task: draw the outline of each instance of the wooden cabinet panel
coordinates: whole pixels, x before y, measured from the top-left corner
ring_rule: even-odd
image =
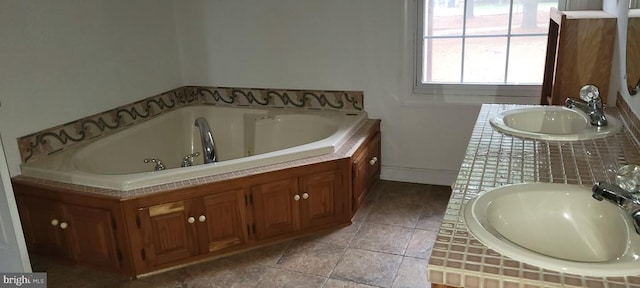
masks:
[[[189,217],[194,217],[188,214],[191,208],[190,201],[179,201],[150,207],[139,210],[143,225],[145,248],[144,253],[150,266],[155,266],[171,262],[190,257],[198,253],[198,247],[196,243],[194,223],[189,223]]]
[[[252,187],[251,191],[253,200],[255,229],[255,234],[257,239],[263,239],[293,231],[298,227],[298,219],[293,217],[295,212],[297,214],[298,205],[293,205],[295,196],[298,194],[297,178],[286,179],[263,184]]]
[[[235,190],[204,197],[204,206],[205,212],[203,215],[207,218],[199,218],[198,220],[204,228],[207,233],[199,233],[207,237],[201,242],[205,244],[202,252],[211,252],[242,244],[246,241],[246,235],[244,227],[244,215],[243,190]]]
[[[345,217],[347,210],[344,204],[344,197],[340,194],[345,193],[341,190],[342,180],[341,175],[335,171],[328,171],[311,175],[300,178],[300,210],[301,227],[305,228],[332,223],[339,221]]]
[[[64,221],[60,205],[47,199],[28,197],[21,197],[16,197],[26,242],[28,247],[29,251],[44,255],[66,258],[71,258],[66,239],[63,232],[60,228],[59,224]]]
[[[80,263],[84,263],[92,266],[109,270],[115,270],[120,269],[121,256],[118,251],[114,231],[115,221],[110,210],[92,207],[68,204],[44,198],[17,195],[17,200],[26,241],[30,251],[39,254],[65,258]]]
[[[381,135],[379,131],[368,141],[368,151],[369,165],[367,173],[368,173],[367,177],[369,178],[369,186],[379,179],[380,172],[381,168]]]
[[[243,244],[246,240],[244,209],[244,190],[233,190],[213,194],[206,196],[193,198],[141,208],[140,213],[142,224],[145,260],[149,270],[153,270],[157,267],[164,267],[172,263],[178,263],[197,255],[205,254]]]
[[[381,165],[381,141],[379,129],[378,127],[374,135],[366,140],[364,145],[355,153],[352,159],[352,181],[353,213],[359,209],[368,193],[375,183],[379,178]]]
[[[552,8],[549,27],[548,40],[541,99],[541,104],[558,105],[564,105],[566,97],[579,98],[580,88],[588,84],[596,85],[599,89],[603,103],[607,103],[610,83],[611,69],[616,31],[616,17],[603,11],[562,11]]]
[[[68,239],[72,258],[78,262],[91,264],[93,266],[99,267],[107,269],[114,268],[119,268],[119,260],[118,251],[116,247],[114,234],[115,224],[110,211],[106,210],[72,205],[63,205],[63,211],[64,219],[68,224],[68,228],[64,229]]]
[[[365,198],[369,181],[368,176],[367,178],[368,173],[367,173],[369,164],[368,161],[368,150],[364,149],[362,153],[358,153],[353,159],[352,165],[353,173],[352,187],[353,195],[353,211],[355,212],[361,205]]]

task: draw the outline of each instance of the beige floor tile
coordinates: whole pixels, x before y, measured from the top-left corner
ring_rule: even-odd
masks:
[[[413,229],[399,226],[395,226],[383,224],[364,222],[349,247],[380,252],[403,255],[413,232]]]
[[[347,247],[351,242],[362,224],[361,222],[354,222],[350,225],[333,231],[312,236],[308,237],[314,241],[339,246]]]
[[[427,280],[426,271],[428,260],[409,257],[404,257],[402,264],[401,264],[394,282],[391,288],[426,288],[431,287]]]
[[[225,259],[236,262],[258,264],[268,266],[272,266],[276,264],[293,241],[285,241],[287,242],[280,243],[241,253],[229,256],[224,258]]]
[[[421,215],[415,227],[415,228],[419,229],[437,231],[439,228],[442,222],[444,215],[442,214],[435,214],[427,213],[429,214],[425,214]]]
[[[437,235],[437,231],[414,229],[411,239],[404,254],[406,256],[424,259],[428,259],[429,257]]]
[[[389,287],[392,283],[402,260],[402,256],[392,254],[356,249],[348,248],[344,255],[330,276],[333,279],[343,280],[370,285],[382,287]]]
[[[287,270],[272,268],[268,268],[268,270],[257,285],[256,288],[321,288],[326,281],[326,278],[322,277],[314,276]]]
[[[323,287],[324,288],[376,288],[376,286],[372,286],[348,281],[333,279],[328,279],[328,280]]]
[[[300,240],[294,242],[285,252],[275,266],[275,267],[308,274],[327,277],[336,265],[344,252],[346,247],[322,243],[306,240]]]

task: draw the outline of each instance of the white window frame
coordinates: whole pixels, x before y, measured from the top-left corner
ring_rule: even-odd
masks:
[[[490,96],[491,101],[481,100],[483,103],[492,102],[501,103],[505,102],[512,103],[527,101],[525,98],[534,103],[539,102],[541,90],[541,84],[534,85],[530,84],[521,84],[517,85],[509,84],[458,84],[422,83],[423,53],[424,18],[425,0],[417,0],[417,12],[415,24],[415,38],[414,61],[413,93],[417,95],[428,95],[449,97],[450,96],[456,97],[460,96],[469,99],[475,96]],[[577,10],[598,9],[602,9],[602,0],[559,0],[558,6],[560,10]],[[519,97],[524,101],[516,101]],[[494,100],[498,98],[503,100]]]

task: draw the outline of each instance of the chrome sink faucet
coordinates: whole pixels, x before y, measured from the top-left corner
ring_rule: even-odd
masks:
[[[204,161],[205,164],[217,162],[217,154],[213,137],[210,127],[205,117],[200,117],[195,120],[194,125],[199,128],[201,141],[202,144]]]
[[[581,100],[568,97],[565,101],[565,106],[569,108],[581,110],[589,116],[591,125],[596,126],[607,126],[607,119],[604,113],[604,109],[603,105],[602,100],[599,95],[599,89],[594,85],[586,85],[581,88],[580,93],[580,98]]]
[[[593,186],[592,191],[593,192],[592,197],[600,202],[605,199],[615,204],[624,210],[629,214],[633,221],[634,226],[637,233],[640,234],[640,198],[636,195],[637,191],[633,192],[628,191],[615,184],[599,182]]]

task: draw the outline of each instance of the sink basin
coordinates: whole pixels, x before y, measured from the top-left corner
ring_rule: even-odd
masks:
[[[464,209],[464,220],[469,230],[477,239],[488,247],[515,260],[547,269],[573,274],[604,277],[640,275],[640,236],[635,231],[632,221],[625,211],[610,202],[593,200],[590,187],[566,184],[542,183],[518,184],[504,186],[483,192],[468,202]]]
[[[542,106],[538,107],[521,108],[503,111],[490,120],[491,125],[498,131],[502,133],[519,137],[546,140],[571,141],[600,138],[612,135],[619,132],[622,127],[622,123],[614,117],[605,113],[608,121],[608,125],[603,127],[598,127],[591,125],[589,117],[581,111],[560,106]]]

